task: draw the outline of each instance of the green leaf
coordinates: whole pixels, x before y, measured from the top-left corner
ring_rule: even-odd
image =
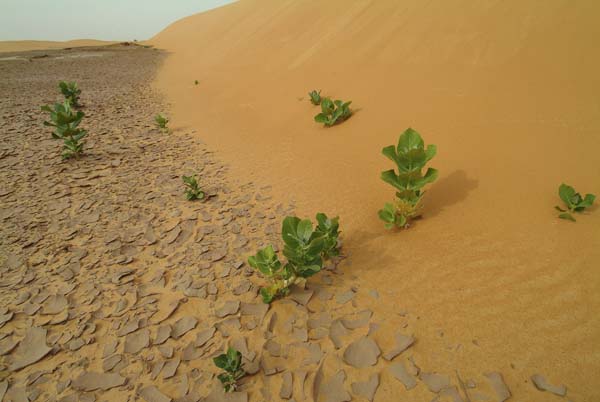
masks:
[[[299,275],[304,278],[307,278],[321,271],[321,266],[319,265],[309,265],[307,266],[302,266],[300,269]]]
[[[231,347],[229,347],[227,351],[227,358],[230,363],[232,367],[237,368],[239,365],[242,356],[240,352],[235,349]]]
[[[389,224],[393,224],[395,222],[395,218],[394,217],[395,213],[394,212],[389,210],[388,205],[392,205],[387,203],[385,208],[378,211],[378,215],[380,219]]]
[[[436,180],[438,176],[438,172],[437,169],[429,168],[428,169],[424,177],[423,178],[422,183],[425,184],[430,183]]]
[[[325,244],[324,237],[319,237],[321,238],[317,238],[310,242],[309,246],[306,253],[310,257],[315,258],[320,255],[324,248]]]
[[[261,288],[260,291],[261,296],[264,303],[266,304],[270,304],[273,300],[275,296],[275,294],[268,288]]]
[[[218,368],[220,368],[225,370],[228,365],[227,355],[226,354],[222,354],[212,359],[214,363]]]
[[[569,213],[561,213],[559,216],[559,218],[572,221],[574,222],[576,221],[574,217]]]
[[[404,188],[399,181],[398,176],[396,175],[394,170],[387,170],[389,171],[382,172],[381,175],[381,179],[385,182],[391,185],[400,190],[404,190]]]
[[[329,118],[326,114],[322,113],[320,113],[314,117],[315,122],[319,123],[326,124],[329,122]]]
[[[300,222],[300,219],[296,217],[289,217],[289,216],[284,219],[282,226],[282,237],[286,245],[288,245],[293,248],[298,247],[299,243],[297,236],[297,228]]]
[[[299,222],[296,229],[298,238],[303,242],[308,242],[313,232],[312,226],[312,222],[310,220],[306,219]]]
[[[559,196],[568,207],[571,208],[572,204],[571,203],[571,198],[575,195],[575,191],[573,187],[570,186],[563,183],[563,184],[560,185],[559,190]]]
[[[436,155],[437,151],[437,146],[432,144],[430,144],[427,148],[425,152],[426,154],[426,161],[428,161],[430,160]]]
[[[595,195],[591,194],[586,194],[583,200],[579,205],[579,206],[584,208],[588,208],[592,206],[595,200]]]
[[[388,158],[389,159],[396,163],[398,163],[398,156],[396,152],[396,148],[392,145],[385,147],[382,150],[382,154]]]
[[[398,215],[396,221],[396,226],[400,227],[401,228],[405,226],[406,226],[407,222],[407,218],[406,217],[402,215]]]
[[[424,145],[423,141],[419,133],[411,128],[409,128],[400,136],[398,144],[398,153],[408,152],[415,149],[422,149]]]

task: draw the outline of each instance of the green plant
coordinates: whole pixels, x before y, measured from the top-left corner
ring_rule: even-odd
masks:
[[[81,141],[88,133],[79,127],[79,125],[84,117],[84,113],[80,111],[74,112],[71,107],[70,100],[65,100],[64,104],[56,103],[53,109],[49,106],[42,106],[41,110],[50,113],[50,121],[44,121],[44,125],[55,127],[52,137],[56,139],[62,139],[64,143],[62,156],[64,160],[74,157],[79,157],[83,152],[83,142]]]
[[[570,220],[574,222],[577,220],[572,215],[573,212],[582,212],[584,209],[592,206],[595,200],[595,195],[591,194],[586,194],[584,198],[570,186],[563,183],[560,185],[558,190],[559,196],[567,206],[566,210],[558,206],[554,207],[561,212],[558,218]]]
[[[326,260],[339,255],[339,217],[329,218],[323,213],[317,213],[316,218],[318,224],[314,232],[319,236],[323,237],[324,241],[323,256]]]
[[[188,176],[183,175],[182,179],[186,187],[185,192],[186,199],[191,201],[194,200],[201,200],[205,198],[205,193],[201,190],[197,181],[196,175]]]
[[[352,115],[352,111],[349,107],[352,102],[351,101],[343,103],[345,102],[338,100],[333,101],[328,97],[322,99],[321,104],[322,112],[315,116],[314,119],[317,123],[321,123],[328,127],[332,126],[343,121],[347,119]]]
[[[168,131],[168,126],[169,119],[160,114],[159,114],[155,116],[155,121],[157,125],[160,129],[164,131]]]
[[[224,388],[225,392],[233,392],[237,387],[237,381],[243,377],[246,374],[243,368],[242,357],[241,353],[233,348],[229,347],[226,353],[220,355],[214,358],[213,361],[216,366],[224,371],[217,376]]]
[[[64,95],[65,99],[69,101],[73,107],[80,107],[79,100],[79,95],[81,94],[81,90],[78,87],[77,83],[73,82],[69,82],[61,81],[59,84],[59,88],[62,94]]]
[[[288,259],[285,265],[281,263],[271,244],[260,251],[254,256],[249,257],[248,261],[250,265],[261,272],[269,281],[271,285],[262,288],[260,292],[264,302],[271,303],[275,298],[289,294],[289,287],[294,284],[302,284],[311,276],[317,273],[322,269],[324,260],[339,255],[338,243],[339,229],[338,218],[329,219],[325,214],[319,213],[317,217],[318,225],[314,230],[313,225],[309,219],[302,220],[296,217],[289,216],[284,219],[282,225],[282,236],[284,243],[283,255]]]
[[[322,100],[321,95],[320,96],[321,91],[320,90],[318,91],[314,90],[308,93],[311,103],[316,106],[320,105]]]
[[[392,185],[397,191],[394,203],[386,203],[385,207],[379,211],[379,216],[385,223],[385,227],[389,229],[395,227],[407,227],[411,219],[419,216],[421,212],[421,201],[424,194],[423,186],[436,180],[438,173],[437,169],[429,168],[423,176],[422,170],[428,161],[435,156],[437,149],[435,145],[429,145],[426,149],[419,133],[409,127],[399,138],[397,147],[391,145],[382,149],[382,154],[397,164],[398,174],[394,169],[382,172],[381,177],[383,181]]]

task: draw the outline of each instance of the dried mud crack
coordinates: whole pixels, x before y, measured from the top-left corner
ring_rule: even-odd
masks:
[[[252,183],[237,183],[227,172],[227,168],[199,139],[197,133],[180,128],[167,135],[154,127],[153,116],[168,108],[151,85],[156,70],[165,56],[161,52],[137,46],[112,46],[95,49],[45,52],[46,58],[35,52],[0,63],[1,112],[0,187],[0,400],[16,401],[219,401],[310,400],[347,401],[354,397],[373,401],[381,383],[401,397],[414,387],[439,400],[469,400],[468,387],[499,401],[510,394],[498,372],[465,383],[456,376],[422,371],[412,352],[415,317],[403,313],[395,317],[374,317],[368,305],[377,302],[377,292],[364,288],[331,265],[304,289],[297,289],[287,298],[265,306],[257,294],[262,281],[245,262],[247,257],[268,243],[279,244],[280,219],[293,212],[293,206],[272,204],[268,189]],[[75,79],[83,90],[84,126],[89,132],[83,158],[62,162],[59,142],[52,140],[38,106],[58,101],[57,81]],[[230,345],[243,353],[246,375],[237,393],[223,395],[212,359]],[[201,185],[213,196],[205,202],[188,202],[183,195],[182,175],[198,174]],[[564,390],[537,379],[540,388]],[[91,51],[94,57],[71,57]]]

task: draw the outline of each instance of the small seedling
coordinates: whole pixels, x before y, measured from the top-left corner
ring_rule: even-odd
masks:
[[[227,352],[218,356],[213,359],[215,365],[224,371],[224,372],[218,375],[217,377],[223,385],[225,392],[232,392],[236,390],[237,386],[237,381],[244,377],[246,373],[243,368],[242,357],[242,353],[229,346]]]
[[[332,126],[341,122],[347,119],[352,115],[352,111],[350,110],[349,106],[352,102],[345,102],[338,100],[333,101],[329,98],[323,98],[321,102],[321,106],[322,112],[315,116],[315,121],[323,124],[328,127]]]
[[[261,272],[271,284],[267,287],[262,288],[260,292],[264,303],[270,303],[277,297],[286,296],[290,291],[289,287],[294,284],[304,284],[309,277],[317,273],[322,269],[324,260],[339,255],[339,228],[338,217],[330,219],[324,214],[320,213],[317,216],[318,226],[313,230],[313,223],[308,219],[302,220],[296,217],[286,217],[282,224],[282,236],[284,244],[283,254],[287,259],[287,264],[282,264],[271,245],[261,250],[254,256],[249,257],[248,261],[250,265]]]
[[[421,212],[421,201],[424,195],[423,186],[436,180],[438,173],[437,169],[429,168],[423,176],[422,171],[428,161],[435,156],[437,149],[435,145],[429,145],[426,149],[422,139],[418,132],[409,127],[400,137],[397,147],[391,145],[382,149],[382,154],[397,164],[398,174],[392,169],[381,173],[382,180],[392,185],[397,191],[395,203],[386,203],[385,207],[378,212],[379,216],[385,223],[385,228],[390,229],[396,227],[404,228],[408,226],[410,219],[418,217]]]
[[[311,103],[316,106],[320,105],[322,100],[321,95],[320,96],[321,91],[320,90],[318,91],[314,90],[308,93]]]
[[[205,193],[201,190],[197,181],[196,174],[191,176],[183,176],[182,178],[184,183],[186,187],[185,192],[186,199],[191,201],[196,200],[203,200],[205,197]]]
[[[59,88],[62,94],[64,95],[65,99],[69,101],[73,107],[80,107],[79,100],[79,95],[81,94],[81,90],[78,87],[77,83],[73,82],[69,82],[61,81],[59,84]]]
[[[169,119],[160,114],[159,114],[155,116],[155,121],[158,127],[162,130],[166,132],[168,132],[168,125]]]
[[[583,198],[580,193],[576,193],[573,187],[565,184],[560,184],[558,192],[560,197],[566,205],[568,209],[564,209],[558,206],[554,207],[560,212],[559,218],[569,220],[575,222],[576,220],[571,213],[580,212],[592,206],[595,200],[595,195],[591,194],[587,194]]]
[[[67,159],[80,156],[83,152],[83,143],[81,140],[88,135],[86,131],[78,127],[85,114],[80,111],[76,112],[72,111],[70,100],[65,100],[64,104],[56,103],[53,110],[50,106],[42,106],[41,110],[50,113],[50,121],[44,121],[44,125],[55,127],[52,137],[55,139],[62,139],[64,143],[62,155],[63,159]]]

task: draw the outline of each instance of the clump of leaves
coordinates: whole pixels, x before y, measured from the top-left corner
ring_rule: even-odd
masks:
[[[229,346],[227,352],[218,356],[213,359],[215,365],[224,371],[224,372],[218,375],[217,377],[223,385],[225,392],[233,392],[237,387],[237,381],[242,378],[246,374],[243,368],[242,357],[242,353]]]
[[[321,123],[328,127],[332,126],[341,122],[347,119],[352,115],[352,111],[349,107],[352,102],[345,102],[338,100],[333,101],[329,98],[322,98],[321,105],[322,112],[316,115],[314,119],[317,123]]]
[[[321,91],[312,90],[312,91],[308,93],[311,103],[316,106],[320,105],[322,100],[321,95]]]
[[[386,203],[383,209],[379,211],[379,216],[385,223],[387,229],[398,227],[403,228],[408,226],[410,219],[418,217],[421,213],[421,201],[424,195],[423,186],[436,180],[438,173],[436,169],[428,168],[424,175],[422,171],[428,161],[435,156],[437,149],[435,145],[429,145],[426,149],[420,134],[410,127],[399,137],[398,146],[391,145],[382,149],[382,154],[397,164],[397,174],[394,169],[382,172],[381,177],[383,181],[390,184],[397,190],[395,202],[391,203]]]
[[[283,265],[271,245],[261,250],[254,256],[249,257],[248,261],[250,265],[261,272],[271,284],[261,289],[260,293],[265,303],[270,303],[277,297],[286,296],[290,291],[289,287],[294,284],[304,284],[308,278],[319,272],[322,268],[324,261],[339,254],[339,217],[329,219],[324,213],[318,213],[317,217],[318,225],[314,230],[313,225],[309,219],[302,220],[297,217],[286,217],[282,224],[282,236],[284,243],[283,255],[287,258],[287,263]]]
[[[59,88],[66,100],[68,100],[73,107],[80,107],[79,100],[79,95],[81,94],[81,90],[78,87],[77,83],[73,82],[69,82],[61,81],[59,84]]]
[[[56,103],[52,109],[50,106],[42,106],[41,110],[50,113],[50,121],[44,121],[44,125],[55,127],[52,137],[56,139],[62,139],[64,143],[62,155],[63,159],[67,159],[80,156],[83,152],[83,144],[82,139],[87,136],[87,132],[79,127],[84,115],[82,111],[72,111],[70,100],[65,100],[64,104]]]
[[[315,230],[316,235],[324,238],[324,246],[322,254],[325,259],[328,259],[339,255],[339,217],[329,218],[323,213],[317,213],[316,217],[318,224]]]
[[[155,121],[157,125],[160,129],[164,131],[168,131],[168,126],[167,126],[169,121],[166,117],[160,114],[159,114],[155,116]]]
[[[581,194],[576,192],[574,188],[563,183],[559,187],[558,193],[560,197],[566,205],[567,209],[562,208],[558,206],[555,207],[560,213],[558,218],[570,220],[575,222],[576,220],[571,213],[580,212],[592,206],[596,197],[592,194],[587,194],[583,198]]]
[[[186,187],[185,192],[186,199],[191,201],[196,200],[203,200],[205,197],[205,192],[200,189],[197,179],[196,175],[186,176],[184,175],[182,178],[184,183]]]

